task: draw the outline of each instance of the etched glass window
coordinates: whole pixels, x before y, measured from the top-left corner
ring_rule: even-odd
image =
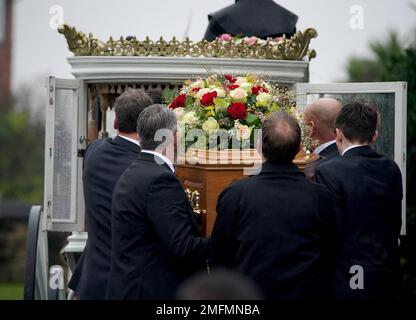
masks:
[[[55,220],[71,220],[71,177],[73,169],[71,165],[72,161],[72,139],[73,115],[76,110],[72,110],[76,105],[76,92],[72,89],[56,89],[56,101],[54,135],[54,160],[53,183],[54,188],[53,193],[54,197],[53,202],[53,215]]]
[[[0,45],[3,43],[6,37],[7,21],[6,5],[6,1],[4,0],[0,0]]]
[[[379,133],[379,136],[375,145],[375,149],[378,153],[383,154],[394,160],[395,124],[395,93],[333,93],[329,94],[323,93],[318,94],[314,93],[312,94],[307,94],[307,104],[311,104],[314,100],[325,97],[330,97],[339,100],[344,105],[353,101],[362,101],[373,104],[379,111],[381,115],[381,129]]]

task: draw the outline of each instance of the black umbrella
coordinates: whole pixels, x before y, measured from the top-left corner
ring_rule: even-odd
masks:
[[[233,35],[250,36],[256,36],[260,38],[277,37],[284,35],[288,37],[292,36],[296,31],[296,23],[299,17],[271,0],[237,0],[235,4],[231,5],[211,14],[208,15],[209,23],[204,39],[212,42],[218,36],[224,33]]]

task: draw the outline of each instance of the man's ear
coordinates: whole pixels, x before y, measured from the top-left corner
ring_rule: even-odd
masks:
[[[339,128],[335,128],[335,139],[337,143],[342,143],[343,139],[344,141],[344,136],[342,132]]]
[[[378,130],[376,130],[370,143],[371,145],[375,144],[376,141],[379,135],[379,134]]]
[[[118,130],[118,127],[117,118],[114,118],[114,122],[113,125],[115,130]]]
[[[316,121],[312,120],[308,123],[310,123],[310,137],[314,137],[316,135],[317,131],[317,126]]]
[[[343,134],[341,130],[337,128],[335,128],[335,139],[337,147],[338,150],[340,154],[342,154],[344,149],[343,145],[344,139],[345,139]]]

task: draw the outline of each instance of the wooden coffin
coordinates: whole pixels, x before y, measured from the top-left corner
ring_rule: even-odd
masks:
[[[187,154],[186,159],[180,157],[176,167],[176,173],[184,188],[188,195],[201,228],[201,235],[206,236],[211,234],[216,217],[216,206],[217,200],[221,192],[232,182],[238,179],[248,178],[248,174],[256,172],[261,164],[262,159],[254,149],[240,151],[236,150],[208,151],[204,150],[193,150]],[[316,155],[311,155],[306,158],[304,154],[300,154],[295,158],[294,163],[302,170],[320,158]]]

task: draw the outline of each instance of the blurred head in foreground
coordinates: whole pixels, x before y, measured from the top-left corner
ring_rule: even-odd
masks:
[[[185,281],[178,291],[177,296],[179,300],[258,300],[262,299],[260,292],[252,281],[240,274],[224,270],[217,270],[210,275],[205,272],[196,275]]]

